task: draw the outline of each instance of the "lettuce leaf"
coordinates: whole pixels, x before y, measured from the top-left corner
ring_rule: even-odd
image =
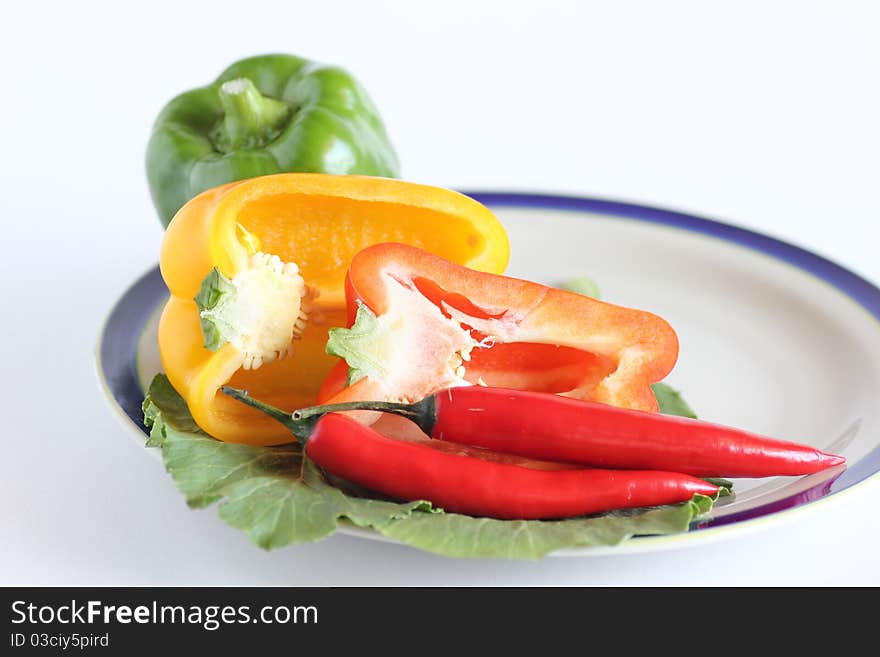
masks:
[[[680,392],[676,390],[664,382],[652,384],[652,388],[659,405],[660,412],[669,415],[674,415],[696,419],[697,415],[682,397]]]
[[[553,521],[508,521],[446,513],[428,514],[414,513],[402,520],[385,526],[380,533],[411,546],[451,557],[529,559],[539,558],[554,550],[576,547],[617,545],[634,536],[672,534],[687,531],[693,519],[711,511],[713,499],[699,494],[686,503],[640,510],[634,513],[614,512],[592,517]]]
[[[687,531],[693,521],[711,510],[714,500],[698,494],[687,503],[559,521],[505,521],[446,513],[425,501],[399,502],[363,495],[333,484],[303,453],[299,446],[257,447],[220,442],[198,429],[185,404],[163,373],[155,376],[144,402],[145,423],[151,428],[147,445],[161,450],[165,467],[191,507],[199,508],[220,502],[219,515],[225,522],[247,533],[256,544],[266,549],[319,540],[333,533],[342,523],[370,529],[411,546],[449,557],[537,559],[554,550],[571,547],[616,545],[636,535],[661,535]]]
[[[558,285],[559,288],[565,290],[597,299],[599,299],[601,295],[600,289],[597,282],[589,276],[583,275],[572,277],[564,281]]]
[[[378,528],[417,509],[431,511],[430,504],[423,502],[398,503],[349,496],[328,483],[313,463],[304,456],[300,447],[294,444],[277,447],[256,447],[218,441],[200,430],[192,419],[184,401],[162,373],[152,381],[144,403],[145,422],[151,428],[148,446],[160,447],[166,469],[191,508],[201,508],[226,498],[219,512],[227,523],[248,533],[257,545],[269,549],[293,543],[316,541],[334,532],[342,518],[346,518],[356,525]]]

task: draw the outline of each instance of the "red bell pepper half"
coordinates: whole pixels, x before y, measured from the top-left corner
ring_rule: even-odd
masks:
[[[407,402],[421,399],[440,389],[465,385],[480,385],[552,393],[650,412],[659,409],[650,385],[664,378],[675,365],[678,352],[677,335],[665,320],[648,312],[627,308],[525,280],[474,271],[417,248],[403,244],[385,243],[364,249],[352,259],[345,283],[350,328],[331,330],[327,351],[346,360],[331,373],[321,392],[320,402],[338,402],[369,399]]]

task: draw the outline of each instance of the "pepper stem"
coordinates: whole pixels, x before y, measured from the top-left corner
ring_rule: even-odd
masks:
[[[225,394],[237,400],[262,412],[285,425],[294,435],[303,446],[311,434],[317,421],[297,421],[288,413],[278,408],[252,398],[246,391],[226,386],[222,386],[221,391]]]
[[[218,130],[218,140],[229,149],[256,148],[263,146],[276,136],[290,112],[290,108],[285,103],[262,95],[253,83],[248,78],[237,78],[223,83],[219,90],[219,94],[224,113],[223,123]]]
[[[415,423],[425,433],[430,436],[436,420],[434,397],[430,396],[411,404],[376,401],[358,401],[312,406],[297,410],[289,414],[282,410],[254,399],[247,392],[223,385],[220,391],[269,415],[289,428],[303,444],[311,433],[320,418],[327,413],[359,410],[385,412],[401,416]]]
[[[413,422],[429,435],[435,423],[435,406],[433,397],[429,396],[417,402],[410,404],[392,402],[372,401],[357,401],[313,406],[294,411],[291,416],[294,421],[307,421],[331,412],[341,412],[358,410],[384,412],[401,416]]]

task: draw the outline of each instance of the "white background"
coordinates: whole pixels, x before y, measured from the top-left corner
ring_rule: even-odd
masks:
[[[741,2],[720,6],[701,2],[242,2],[153,2],[136,9],[125,3],[3,3],[0,7],[0,262],[0,440],[0,584],[880,584],[877,480],[852,491],[845,498],[709,544],[656,554],[546,560],[536,563],[459,561],[434,557],[406,548],[343,536],[267,554],[218,520],[214,510],[190,512],[158,462],[126,437],[102,397],[93,368],[93,350],[102,319],[129,283],[157,261],[161,230],[149,200],[142,156],[154,116],[176,92],[206,83],[238,57],[269,51],[289,52],[350,68],[367,87],[383,114],[410,180],[452,187],[548,191],[612,197],[672,207],[752,227],[817,251],[878,282],[880,149],[880,11],[874,2]]]

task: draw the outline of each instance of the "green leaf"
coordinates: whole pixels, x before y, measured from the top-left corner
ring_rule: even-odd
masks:
[[[686,532],[695,518],[711,510],[713,502],[711,498],[696,494],[693,499],[685,503],[637,511],[633,513],[613,512],[594,517],[555,521],[507,521],[454,514],[415,514],[385,527],[381,533],[409,545],[450,557],[485,558],[536,559],[558,549],[577,547],[617,545],[636,535],[658,535]]]
[[[185,402],[177,392],[163,373],[155,377],[151,383],[148,394],[142,406],[145,416],[145,423],[148,427],[152,426],[157,416],[161,414],[163,418],[189,430],[198,431],[198,427],[193,419]]]
[[[595,280],[587,276],[584,275],[570,278],[562,282],[558,287],[562,289],[597,299],[600,299],[600,290],[598,285]]]
[[[198,307],[205,348],[213,351],[217,350],[237,334],[234,328],[224,320],[223,309],[225,303],[234,296],[235,288],[232,282],[214,267],[211,272],[203,279],[199,292],[194,299]]]
[[[227,501],[220,509],[220,516],[230,524],[247,532],[258,545],[269,548],[291,543],[316,540],[333,532],[341,519],[345,518],[359,525],[376,527],[409,513],[414,509],[426,509],[426,503],[420,501],[401,503],[351,497],[327,483],[297,444],[274,447],[258,447],[218,441],[199,429],[188,412],[184,400],[171,387],[166,376],[159,373],[151,384],[144,405],[149,408],[152,428],[149,444],[161,448],[165,467],[191,507],[205,507],[225,497]]]
[[[719,487],[720,489],[718,496],[719,497],[733,496],[733,482],[721,477],[703,477],[704,480]]]
[[[652,384],[652,388],[659,405],[660,412],[669,415],[674,415],[696,419],[697,415],[681,396],[680,392],[665,383],[661,382]]]
[[[334,532],[343,517],[358,526],[380,529],[396,519],[407,517],[415,510],[431,510],[427,502],[396,503],[382,500],[351,497],[329,484],[312,461],[304,458],[297,482],[292,484],[289,478],[273,476],[256,477],[241,481],[227,491],[228,501],[220,509],[220,517],[234,527],[245,530],[256,544],[267,549],[280,547],[293,543],[318,540]]]
[[[632,536],[684,532],[695,519],[711,511],[713,500],[699,495],[682,504],[558,521],[505,521],[445,513],[425,501],[397,502],[331,483],[296,444],[278,447],[255,447],[216,441],[198,428],[183,401],[162,373],[153,380],[144,402],[145,418],[152,431],[147,444],[161,449],[166,468],[191,507],[198,508],[220,502],[219,515],[227,523],[246,532],[257,545],[269,549],[318,540],[333,533],[343,522],[370,529],[414,547],[450,557],[539,559],[550,551],[567,547],[617,545]]]
[[[358,309],[354,324],[349,328],[330,328],[325,353],[345,359],[349,367],[348,385],[352,385],[362,378],[369,375],[380,380],[388,374],[383,364],[382,354],[388,347],[384,330],[375,314],[362,302],[358,301]]]

